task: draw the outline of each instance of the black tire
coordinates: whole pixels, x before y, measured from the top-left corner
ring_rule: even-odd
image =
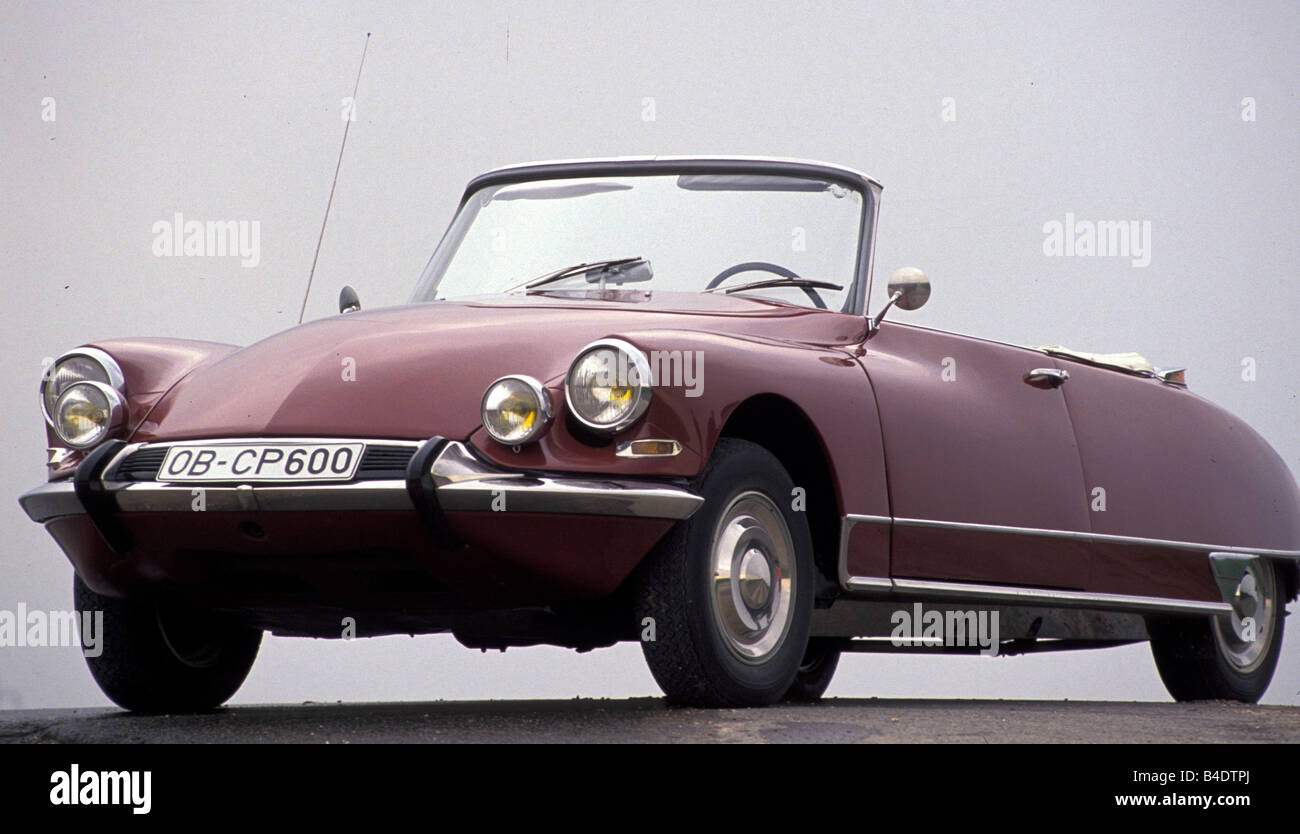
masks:
[[[806,515],[792,508],[793,481],[777,459],[762,447],[743,440],[725,438],[719,441],[707,468],[695,485],[705,502],[695,515],[677,525],[641,567],[634,584],[636,622],[653,621],[654,640],[642,639],[642,648],[651,673],[672,704],[707,707],[750,707],[776,703],[787,693],[795,679],[808,642],[814,591],[812,545]],[[724,534],[724,516],[739,525],[761,518],[766,522],[757,524],[760,545],[732,543],[736,551],[763,553],[762,542],[775,542],[768,550],[781,555],[767,559],[770,623],[782,625],[762,632],[761,641],[772,640],[771,648],[758,652],[764,643],[754,643],[755,656],[742,660],[743,648],[726,636],[724,605],[714,600],[713,539]],[[782,571],[772,569],[782,558],[788,566],[789,589],[781,585]],[[730,583],[733,590],[754,573]],[[741,562],[731,562],[731,576]],[[753,517],[744,511],[752,508],[758,512]]]
[[[795,703],[814,703],[820,700],[829,686],[835,673],[841,654],[838,646],[840,641],[833,638],[811,638],[794,681],[785,694],[784,700]]]
[[[85,656],[93,678],[107,697],[126,710],[143,713],[186,713],[207,711],[218,707],[236,693],[254,664],[262,637],[261,630],[235,624],[201,610],[164,608],[150,603],[134,602],[102,596],[91,590],[78,575],[73,583],[76,611],[104,613],[97,656]]]
[[[1262,697],[1271,682],[1280,654],[1284,628],[1285,604],[1282,578],[1269,560],[1259,558],[1256,565],[1261,586],[1266,587],[1269,604],[1265,619],[1258,624],[1259,640],[1264,641],[1255,660],[1246,665],[1234,660],[1228,647],[1235,633],[1227,615],[1216,618],[1150,618],[1147,622],[1153,656],[1160,676],[1171,696],[1178,701],[1227,700],[1255,703]]]

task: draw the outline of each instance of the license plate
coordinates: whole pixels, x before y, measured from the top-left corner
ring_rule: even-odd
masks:
[[[263,444],[242,444],[180,445],[171,447],[159,470],[158,480],[164,482],[230,482],[345,481],[353,477],[360,463],[365,446],[361,443],[328,443],[304,444],[267,443]]]

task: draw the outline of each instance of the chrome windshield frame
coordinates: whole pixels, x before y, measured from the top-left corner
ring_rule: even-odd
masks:
[[[483,189],[528,182],[592,177],[718,174],[784,176],[832,181],[857,191],[863,198],[853,282],[844,306],[835,312],[864,316],[870,294],[874,261],[874,245],[882,186],[878,182],[853,169],[814,161],[754,157],[641,157],[542,162],[507,166],[489,171],[474,178],[469,182],[452,219],[421,274],[417,289],[422,286],[438,255],[443,250],[470,200]]]

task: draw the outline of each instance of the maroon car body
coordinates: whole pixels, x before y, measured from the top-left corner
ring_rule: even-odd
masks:
[[[720,445],[740,440],[771,453],[804,497],[813,571],[797,578],[810,592],[805,631],[797,655],[885,649],[881,619],[905,604],[980,605],[1003,615],[1003,653],[1151,641],[1177,648],[1203,638],[1186,632],[1238,615],[1262,617],[1268,581],[1278,624],[1267,639],[1280,643],[1281,606],[1296,595],[1300,551],[1300,494],[1286,464],[1255,431],[1168,375],[1106,366],[1059,352],[1001,344],[866,315],[880,186],[853,171],[817,164],[721,158],[549,164],[503,169],[470,183],[461,211],[488,188],[589,177],[803,177],[852,189],[863,199],[856,272],[838,310],[749,293],[611,289],[483,295],[338,315],[288,330],[247,347],[144,337],[92,343],[121,368],[125,414],[115,436],[87,449],[71,449],[51,424],[49,484],[23,496],[23,506],[60,544],[96,604],[186,605],[216,612],[247,629],[338,638],[342,619],[352,618],[358,635],[450,631],[473,648],[551,643],[587,649],[643,636],[636,599],[646,564],[705,502],[701,486]],[[704,357],[708,381],[695,392],[657,384],[645,414],[623,430],[600,437],[573,418],[565,381],[584,346],[612,338],[645,353]],[[180,443],[363,440],[366,455],[350,481],[318,484],[161,483],[162,455]],[[538,380],[555,418],[537,439],[513,446],[491,438],[481,411],[485,388],[514,373]],[[633,458],[618,452],[634,440],[676,441],[672,455]],[[749,698],[713,686],[711,697],[678,696],[687,703],[769,702],[771,693]],[[1241,582],[1250,575],[1253,596],[1244,610]]]

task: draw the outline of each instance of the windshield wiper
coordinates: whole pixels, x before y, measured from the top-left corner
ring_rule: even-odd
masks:
[[[843,286],[826,281],[803,278],[790,278],[782,277],[760,280],[738,285],[713,287],[704,292],[716,292],[720,290],[726,294],[755,289],[793,287],[831,290],[838,291],[843,290]]]
[[[600,280],[616,283],[636,282],[650,280],[652,276],[649,261],[641,257],[617,258],[573,265],[548,273],[524,283],[515,285],[503,291],[507,293],[523,287],[527,290],[533,290],[572,276],[587,274],[589,283]]]

